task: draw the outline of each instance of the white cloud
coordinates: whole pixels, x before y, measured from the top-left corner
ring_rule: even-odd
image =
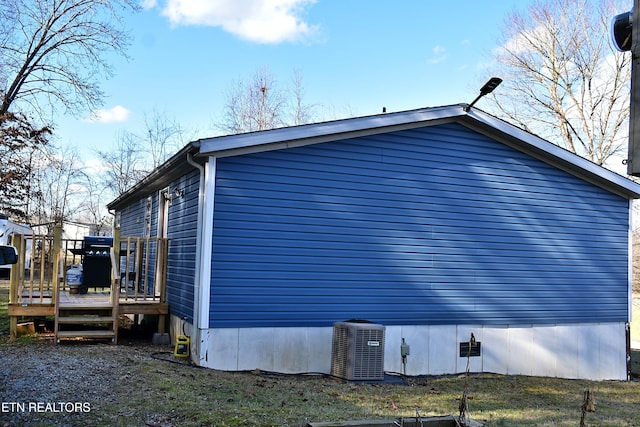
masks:
[[[106,167],[104,163],[101,159],[95,158],[89,158],[83,162],[86,170],[89,174],[93,174],[98,175],[106,171]]]
[[[275,44],[287,41],[295,41],[308,36],[316,32],[317,28],[306,23],[301,16],[306,5],[313,3],[317,0],[171,0],[167,0],[162,10],[162,14],[168,18],[173,25],[196,25],[221,27],[226,31],[245,40],[267,44]],[[151,4],[154,0],[145,0],[145,4]]]
[[[431,57],[428,61],[429,63],[434,64],[440,63],[446,60],[447,56],[446,50],[443,46],[437,45],[432,49],[434,56]]]
[[[128,120],[130,116],[130,111],[122,106],[118,105],[108,110],[102,109],[93,111],[90,118],[85,121],[93,122],[106,123],[124,122]]]
[[[141,7],[144,9],[150,9],[156,6],[157,2],[156,0],[142,0],[141,3]]]

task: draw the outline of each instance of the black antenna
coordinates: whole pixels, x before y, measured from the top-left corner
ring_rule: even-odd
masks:
[[[493,92],[494,89],[502,83],[502,79],[497,77],[493,77],[484,84],[480,90],[480,94],[473,100],[471,104],[467,105],[464,109],[465,112],[468,112],[475,103],[482,97]]]

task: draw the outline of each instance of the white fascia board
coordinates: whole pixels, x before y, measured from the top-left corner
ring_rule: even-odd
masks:
[[[510,136],[514,139],[522,142],[522,146],[530,151],[544,153],[544,158],[548,160],[555,160],[554,163],[567,165],[564,169],[585,178],[590,175],[600,182],[611,188],[618,187],[624,190],[626,196],[633,198],[640,198],[640,185],[629,179],[594,163],[580,156],[504,121],[481,111],[473,109],[467,113],[468,117],[486,125],[494,131],[501,132]]]
[[[279,148],[284,148],[345,138],[352,134],[358,134],[364,132],[370,134],[383,132],[395,127],[417,127],[423,125],[427,122],[435,122],[445,119],[450,119],[465,115],[462,104],[453,106],[430,108],[362,117],[305,125],[241,134],[205,139],[201,140],[200,155],[220,154],[231,150],[235,153],[251,151],[258,151],[257,148],[277,144]],[[272,148],[262,148],[266,150]]]
[[[558,167],[625,197],[640,198],[640,185],[623,176],[609,170],[487,113],[472,108],[466,113],[464,104],[439,107],[428,108],[347,119],[212,138],[200,140],[200,155],[214,155],[218,157],[234,156],[264,151],[283,149],[344,139],[424,126],[433,126],[446,122],[455,121],[495,138],[501,134],[507,136],[509,140],[502,142],[531,154]]]

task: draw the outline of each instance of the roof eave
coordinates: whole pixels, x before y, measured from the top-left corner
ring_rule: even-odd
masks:
[[[165,162],[159,166],[132,187],[112,201],[106,206],[110,210],[117,210],[139,199],[140,198],[139,191],[143,189],[151,189],[162,188],[185,173],[185,168],[192,167],[188,162],[187,158],[189,155],[193,156],[197,155],[199,148],[199,140],[188,144]]]
[[[524,152],[621,196],[633,199],[640,198],[640,185],[625,177],[607,169],[489,114],[475,108],[467,109],[466,103],[447,106],[428,108],[360,117],[307,125],[204,139],[201,142],[200,154],[222,157],[240,155],[256,152],[289,148],[397,130],[436,125],[447,122],[455,121],[481,132],[514,148]]]
[[[505,144],[535,157],[623,197],[631,199],[640,198],[640,185],[629,179],[594,163],[493,116],[475,108],[466,111],[466,103],[448,106],[421,109],[392,113],[388,113],[256,132],[202,139],[189,144],[175,155],[126,192],[107,205],[111,210],[120,208],[140,198],[138,192],[143,189],[161,188],[184,173],[184,167],[194,167],[188,164],[187,156],[207,157],[211,156],[222,157],[289,148],[393,131],[456,122],[482,133]]]
[[[333,141],[342,139],[381,133],[395,130],[419,127],[428,124],[433,126],[446,121],[448,122],[465,115],[464,104],[429,108],[359,117],[292,127],[281,128],[262,131],[210,138],[201,140],[200,155],[226,156],[244,154],[251,152],[264,151]]]
[[[563,148],[493,116],[476,109],[471,109],[465,118],[461,119],[461,123],[475,130],[488,135],[512,147],[555,166],[623,197],[634,199],[640,198],[640,185],[626,177],[596,164],[582,157]]]

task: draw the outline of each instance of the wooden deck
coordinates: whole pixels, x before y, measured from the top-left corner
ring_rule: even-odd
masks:
[[[125,296],[119,298],[116,304],[112,304],[111,292],[89,292],[85,294],[71,294],[67,291],[60,291],[58,305],[54,304],[50,295],[37,299],[37,303],[24,304],[18,303],[9,303],[8,312],[11,319],[37,317],[56,317],[56,339],[90,338],[95,339],[111,339],[117,343],[117,327],[122,316],[129,315],[159,315],[158,332],[164,332],[163,322],[165,317],[169,312],[168,304],[157,299],[135,299]],[[71,325],[88,325],[98,323],[102,324],[109,323],[114,325],[110,330],[83,329],[81,334],[75,330],[63,330],[62,325],[67,328]]]
[[[111,251],[111,271],[122,273],[112,275],[111,284],[101,288],[91,288],[84,294],[70,292],[71,287],[66,284],[65,274],[58,271],[68,263],[64,243],[55,237],[39,240],[39,246],[47,249],[48,253],[59,255],[47,257],[53,260],[46,266],[44,255],[40,267],[41,274],[25,277],[24,259],[12,268],[10,282],[10,297],[8,311],[11,322],[11,339],[15,339],[18,318],[55,316],[55,334],[57,340],[83,338],[109,339],[117,343],[118,325],[123,315],[158,315],[158,332],[164,333],[164,321],[169,309],[166,299],[166,264],[168,244],[166,239],[134,238],[127,238],[122,247],[118,235],[114,239],[114,247]],[[121,286],[120,277],[130,279]],[[148,277],[153,277],[151,272],[155,273],[155,282]],[[59,277],[56,282],[51,277]],[[17,245],[20,253],[20,241]],[[33,257],[31,265],[35,264]],[[123,258],[122,268],[120,262]]]
[[[110,291],[90,292],[86,294],[72,294],[68,291],[60,291],[59,296],[59,304],[60,308],[78,307],[91,308],[112,307]],[[33,302],[27,302],[27,298],[22,298],[26,302],[12,303],[9,304],[9,316],[53,316],[55,313],[55,307],[50,292],[43,294],[42,299],[38,294],[34,294]],[[119,314],[168,314],[168,304],[162,302],[158,299],[146,298],[136,298],[121,295],[118,301]]]
[[[129,296],[124,296],[120,294],[118,305],[120,314],[168,314],[168,304],[160,302],[159,297],[154,299],[150,298],[133,298]],[[111,296],[109,291],[99,292],[89,292],[83,295],[77,294],[71,294],[67,291],[61,291],[59,304],[61,308],[74,307],[80,306],[87,307],[98,307],[111,306]]]

